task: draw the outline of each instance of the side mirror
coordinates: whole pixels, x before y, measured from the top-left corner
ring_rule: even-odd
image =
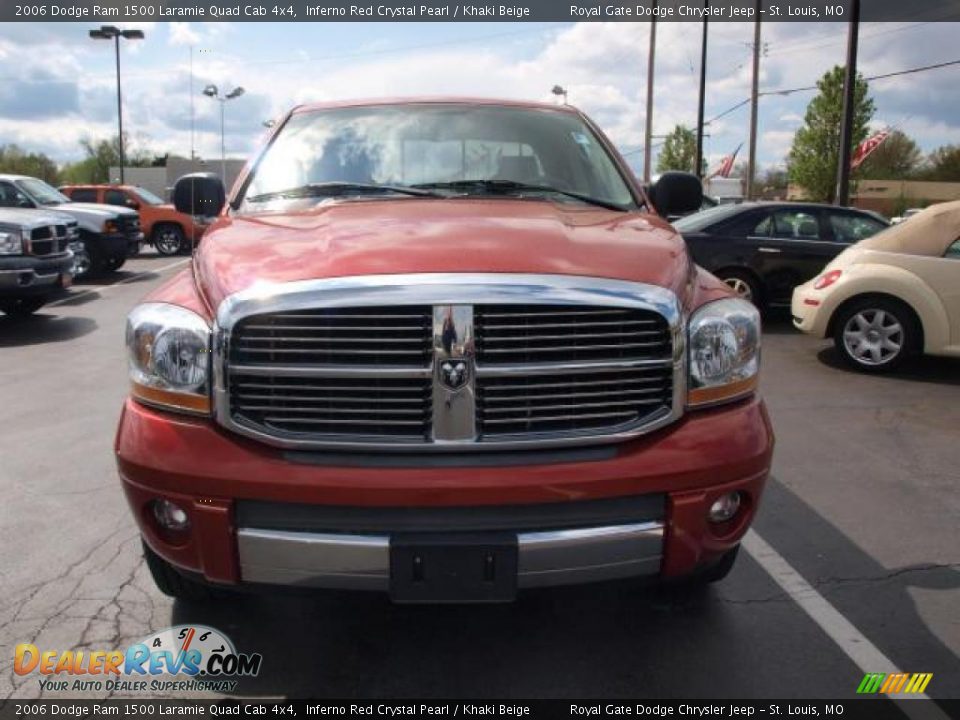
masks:
[[[128,197],[125,202],[126,206],[132,209],[136,210],[140,210],[140,204],[136,201]]]
[[[660,178],[649,189],[649,196],[658,213],[665,218],[685,215],[700,210],[703,199],[703,190],[701,181],[693,174],[684,172],[670,171],[662,174]]]
[[[194,173],[180,177],[175,184],[173,191],[173,202],[177,211],[193,216],[213,217],[219,214],[225,203],[225,189],[223,183],[219,177],[212,173]]]
[[[20,198],[17,202],[17,206],[20,208],[34,208],[33,203],[29,200],[25,198]]]

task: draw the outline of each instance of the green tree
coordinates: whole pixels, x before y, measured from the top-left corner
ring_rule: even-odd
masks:
[[[15,144],[0,145],[0,172],[5,173],[27,175],[39,178],[52,183],[57,182],[57,166],[54,161],[42,153],[28,153]]]
[[[674,170],[689,172],[694,172],[696,163],[696,137],[694,131],[682,125],[677,125],[671,133],[667,136],[657,161],[657,172],[664,172]]]
[[[913,175],[922,162],[922,155],[919,147],[915,141],[899,130],[894,130],[867,158],[857,170],[858,177],[866,179],[901,180],[907,179]]]
[[[843,102],[844,68],[836,65],[817,82],[818,93],[809,104],[806,111],[804,125],[796,132],[789,155],[788,162],[790,180],[803,188],[812,201],[833,202],[835,196]],[[868,124],[875,111],[874,101],[868,96],[868,84],[859,73],[855,82],[852,142],[854,147],[865,139],[868,133]]]
[[[90,138],[83,138],[80,143],[85,155],[83,160],[65,165],[60,172],[63,182],[76,184],[113,182],[117,178],[110,178],[109,168],[118,167],[120,163],[119,136],[114,136],[108,139],[94,140]],[[153,164],[154,158],[144,149],[131,142],[125,133],[125,167],[146,167]]]
[[[960,145],[946,145],[938,148],[931,153],[928,158],[928,168],[924,173],[924,179],[937,181],[960,182]]]

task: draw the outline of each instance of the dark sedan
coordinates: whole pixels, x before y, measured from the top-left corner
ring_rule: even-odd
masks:
[[[685,238],[695,262],[723,280],[741,295],[761,306],[790,304],[793,288],[816,276],[824,266],[849,245],[875,234],[890,225],[883,217],[867,211],[812,203],[764,203],[718,206],[678,220],[673,224]]]

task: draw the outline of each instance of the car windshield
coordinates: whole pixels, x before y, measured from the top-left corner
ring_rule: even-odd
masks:
[[[139,187],[135,187],[131,189],[142,201],[149,205],[160,205],[165,202],[159,197],[146,189]]]
[[[743,209],[744,205],[731,205],[719,205],[696,213],[677,220],[673,222],[674,228],[680,232],[693,232],[702,230],[711,225],[734,215]]]
[[[31,178],[17,180],[16,185],[36,202],[43,205],[52,205],[66,203],[70,202],[70,199],[42,180]]]
[[[474,196],[500,195],[578,203],[585,202],[622,209],[636,207],[630,189],[601,141],[579,115],[555,110],[459,104],[408,104],[301,112],[290,117],[258,162],[244,194],[244,206],[259,213],[267,202],[304,203],[304,198],[362,196],[376,198]]]

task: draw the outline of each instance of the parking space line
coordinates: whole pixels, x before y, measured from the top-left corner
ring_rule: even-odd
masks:
[[[55,307],[75,300],[90,294],[102,292],[121,285],[126,284],[144,276],[152,274],[158,274],[189,262],[191,258],[186,258],[163,266],[159,268],[137,273],[110,285],[96,286],[75,294],[71,294],[64,298],[47,304],[46,307]]]
[[[835,608],[770,545],[754,531],[750,530],[742,540],[742,547],[771,577],[791,599],[799,605],[810,617],[864,673],[882,673],[892,674],[901,672],[894,663]],[[898,708],[909,717],[919,720],[949,720],[948,716],[934,703],[922,703],[896,702]],[[925,693],[908,695],[898,699],[931,699]],[[858,682],[860,678],[851,678],[852,685]]]

